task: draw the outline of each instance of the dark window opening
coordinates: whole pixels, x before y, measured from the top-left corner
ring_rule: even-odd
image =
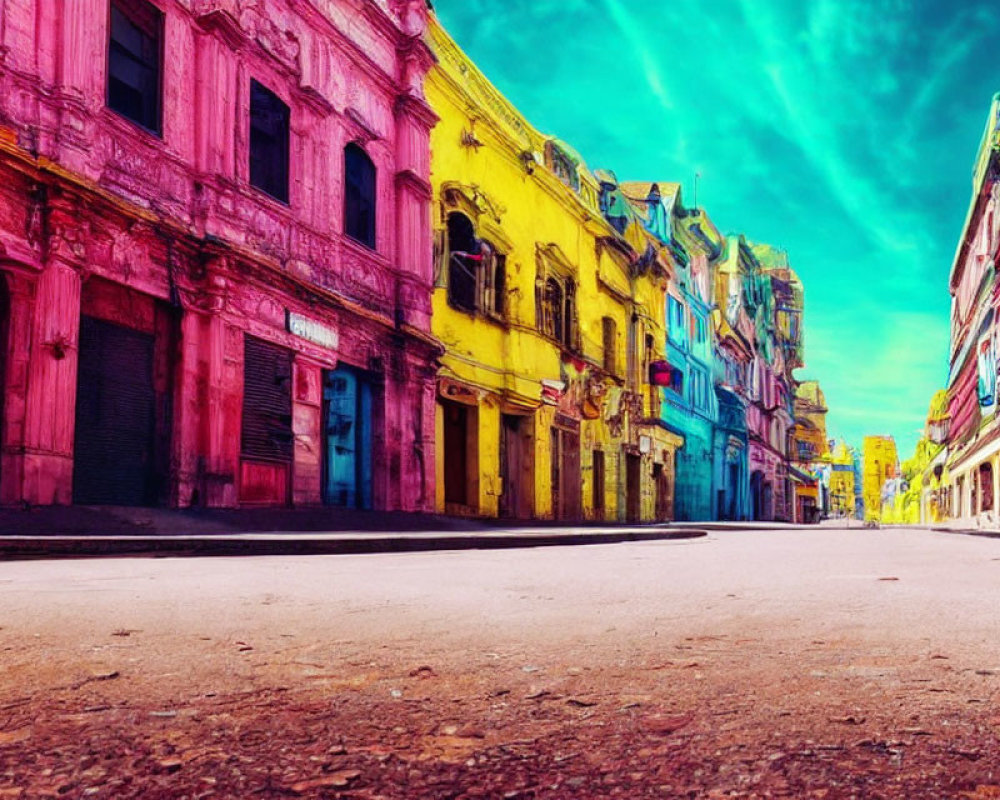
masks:
[[[505,315],[505,278],[506,258],[501,254],[495,254],[493,265],[493,284],[492,288],[493,294],[491,311],[496,315],[502,317]]]
[[[611,375],[616,374],[616,341],[617,337],[616,332],[616,322],[610,317],[603,317],[602,322],[603,362],[604,370]]]
[[[679,394],[683,394],[683,372],[679,369],[675,367],[672,367],[670,375],[670,388],[675,392]]]
[[[283,203],[289,203],[289,135],[290,109],[278,96],[255,80],[251,80],[250,93],[250,183]]]
[[[161,131],[161,66],[163,15],[161,11],[145,0],[114,0],[110,7],[110,30],[108,55],[107,106],[116,112],[158,135]]]
[[[605,495],[606,489],[605,466],[605,453],[601,450],[593,450],[593,494],[592,503],[595,517],[599,520],[603,520],[605,516]]]
[[[470,312],[476,311],[476,299],[479,271],[482,258],[472,223],[465,215],[458,213],[451,213],[447,221],[449,257],[448,278],[448,301],[453,307]]]
[[[567,349],[576,349],[576,331],[577,327],[575,297],[575,287],[573,281],[565,278],[563,282],[553,277],[549,277],[538,291],[536,301],[540,304],[539,327],[542,333],[558,342]]]
[[[564,317],[563,303],[564,299],[562,288],[556,279],[549,279],[545,285],[543,314],[544,332],[552,338],[561,341],[563,337]]]
[[[567,281],[565,289],[565,301],[563,325],[562,331],[559,337],[560,342],[567,348],[572,349],[574,342],[575,304],[575,287],[572,281]]]
[[[344,226],[346,235],[371,249],[375,249],[376,181],[376,168],[366,152],[356,144],[350,143],[344,150],[345,176],[345,217]]]

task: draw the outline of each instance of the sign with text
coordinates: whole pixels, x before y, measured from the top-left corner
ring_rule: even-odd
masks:
[[[336,328],[329,326],[286,309],[286,322],[288,331],[294,335],[330,349],[337,349],[339,345],[339,334]]]

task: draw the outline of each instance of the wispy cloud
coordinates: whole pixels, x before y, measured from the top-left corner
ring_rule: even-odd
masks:
[[[448,27],[486,72],[537,125],[572,142],[592,166],[611,166],[621,177],[682,180],[690,202],[692,173],[702,172],[699,200],[720,227],[786,248],[806,287],[806,357],[809,375],[821,379],[829,401],[831,427],[857,440],[866,432],[898,432],[904,451],[920,428],[931,395],[945,380],[948,343],[947,274],[968,199],[968,176],[990,97],[1000,86],[991,45],[1000,39],[1000,11],[984,0],[950,4],[932,0],[722,0],[707,6],[698,0],[651,4],[604,0],[598,3],[515,0],[502,4],[474,1],[435,5]]]

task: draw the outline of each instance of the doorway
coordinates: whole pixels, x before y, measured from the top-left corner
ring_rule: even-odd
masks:
[[[478,480],[477,435],[478,414],[475,406],[442,399],[443,421],[444,500],[448,513],[469,513],[478,511]]]
[[[580,439],[578,431],[554,426],[550,429],[551,463],[551,484],[553,517],[558,520],[573,521],[581,518],[581,479],[580,456]]]
[[[739,518],[738,509],[738,501],[740,482],[739,478],[740,472],[740,464],[731,461],[728,465],[728,480],[727,484],[728,500],[728,510],[725,519],[732,520],[736,520]]]
[[[641,456],[632,454],[626,453],[626,522],[635,523],[639,521],[641,516]]]
[[[762,514],[763,488],[763,472],[755,470],[751,473],[750,486],[751,514],[753,520],[758,521],[764,519]]]
[[[154,335],[82,314],[79,335],[79,354],[74,447],[73,500],[77,504],[142,506],[155,504],[157,487],[155,439]]]
[[[373,506],[373,431],[374,392],[372,384],[355,370],[345,365],[324,373],[323,395],[324,447],[323,500],[330,505],[370,510]]]
[[[529,519],[532,515],[533,474],[531,452],[532,447],[531,418],[523,415],[501,414],[500,450],[501,488],[498,513],[501,518]]]

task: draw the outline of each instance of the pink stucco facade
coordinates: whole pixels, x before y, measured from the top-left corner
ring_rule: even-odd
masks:
[[[358,407],[370,424],[369,504],[378,509],[431,510],[434,499],[434,376],[439,348],[430,333],[431,270],[429,132],[436,119],[423,99],[422,83],[432,59],[421,40],[426,3],[400,0],[149,0],[139,9],[160,24],[160,131],[152,132],[108,107],[111,0],[3,0],[0,7],[0,384],[2,401],[0,503],[137,502],[184,507],[360,501],[326,496],[331,440],[330,376],[345,368],[365,389],[370,406]],[[287,203],[251,185],[251,82],[263,85],[288,108]],[[366,153],[375,173],[374,247],[345,236],[345,147],[352,144]],[[142,441],[140,490],[124,491],[135,472],[113,459],[131,435]],[[251,389],[274,405],[271,418],[258,411],[258,433],[247,431]],[[106,463],[77,446],[83,441],[109,442]],[[113,369],[134,346],[143,369]],[[122,434],[108,428],[117,413]]]

